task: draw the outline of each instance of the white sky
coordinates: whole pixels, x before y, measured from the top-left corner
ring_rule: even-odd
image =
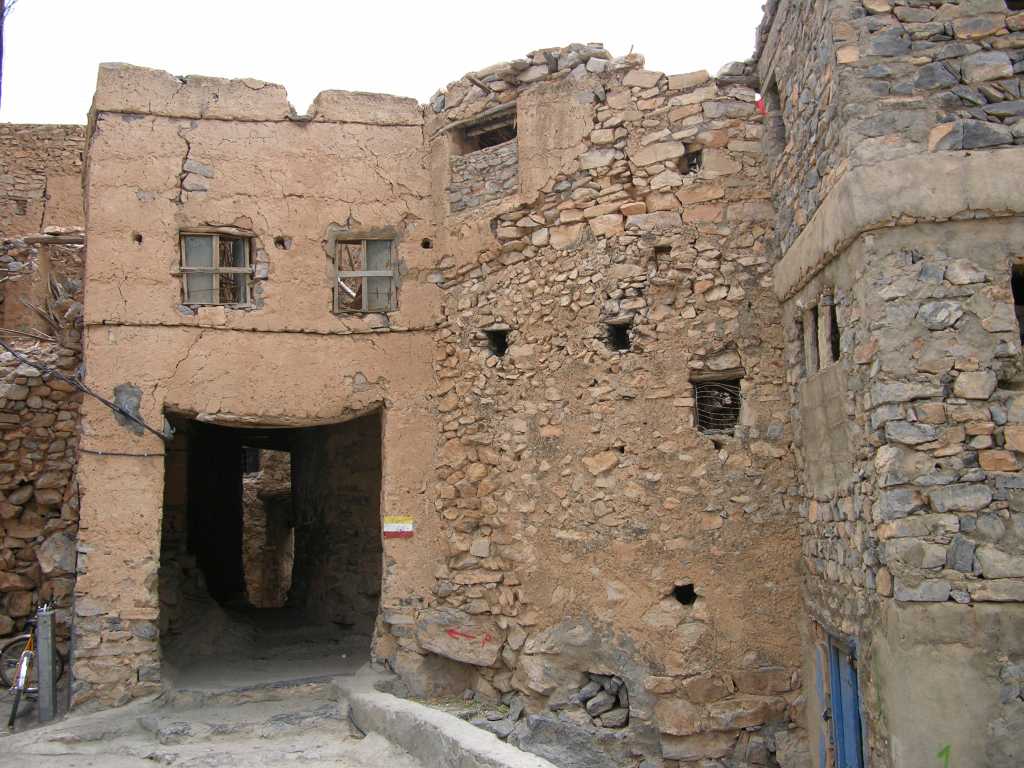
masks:
[[[713,74],[725,63],[750,57],[763,0],[589,0],[446,0],[137,0],[19,0],[6,21],[1,122],[85,123],[99,62],[123,62],[167,70],[176,75],[197,74],[226,77],[251,77],[285,85],[295,109],[303,113],[319,91],[329,89],[359,90],[411,96],[424,103],[439,88],[473,70],[518,57],[539,48],[594,41],[603,42],[614,56],[633,50],[645,55],[648,68],[676,74],[706,68]]]

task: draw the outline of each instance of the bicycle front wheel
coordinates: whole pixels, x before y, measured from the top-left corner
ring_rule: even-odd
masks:
[[[14,638],[6,644],[0,652],[0,678],[5,688],[11,688],[16,682],[19,661],[29,639],[29,635],[22,635]],[[38,671],[39,659],[37,654],[30,665],[25,688],[26,693],[35,694],[38,690]],[[64,659],[58,651],[55,656],[55,679],[59,680],[62,676],[64,671]]]
[[[16,681],[19,662],[30,636],[26,634],[15,637],[6,644],[0,652],[0,678],[5,688],[11,688]],[[32,685],[36,684],[33,678]],[[33,675],[35,670],[30,670]]]

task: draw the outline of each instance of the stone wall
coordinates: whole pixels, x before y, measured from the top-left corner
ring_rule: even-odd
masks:
[[[787,492],[793,482],[779,306],[770,294],[773,214],[760,153],[762,126],[742,64],[718,81],[704,72],[673,76],[645,70],[637,57],[593,60],[543,86],[548,99],[588,105],[590,125],[576,155],[554,167],[539,194],[476,214],[495,235],[486,248],[453,242],[441,263],[446,296],[436,367],[443,444],[436,469],[435,506],[445,529],[449,553],[426,605],[384,603],[384,621],[398,641],[393,663],[412,680],[437,655],[478,667],[475,687],[481,698],[501,698],[526,715],[495,728],[512,742],[559,762],[585,759],[590,766],[634,765],[645,757],[669,761],[713,758],[798,766],[801,749],[796,517]],[[696,429],[694,381],[741,377],[743,404],[737,428],[708,435]],[[610,327],[624,328],[629,350],[613,349]],[[610,681],[603,695],[586,688],[593,680]],[[621,717],[621,689],[627,691],[628,719]],[[572,48],[546,53],[560,63]],[[456,686],[464,679],[453,670],[442,668]],[[505,335],[507,351],[494,344],[495,333]]]
[[[451,179],[448,189],[449,209],[454,213],[507,197],[518,190],[518,148],[514,140],[451,158]]]
[[[294,515],[292,506],[290,453],[284,451],[272,450],[259,450],[259,470],[243,475],[243,564],[248,602],[255,607],[280,607],[285,605],[291,584],[294,558]]]
[[[785,146],[771,161],[783,251],[792,243],[824,199],[849,169],[931,151],[984,148],[1022,143],[1021,73],[1024,69],[1024,14],[1009,12],[1004,0],[966,0],[959,2],[892,0],[845,0],[801,3],[786,1],[768,4],[769,20],[761,29],[758,72],[767,91],[771,82],[777,85],[785,134]]]
[[[0,234],[7,238],[40,232],[47,226],[81,226],[84,222],[81,181],[85,128],[77,125],[37,125],[3,124],[0,128]]]
[[[22,630],[25,620],[43,601],[52,601],[58,609],[58,629],[62,650],[66,652],[76,565],[79,499],[74,474],[78,437],[78,414],[82,395],[69,384],[17,359],[11,352],[0,352],[0,494],[0,514],[4,533],[0,557],[0,636]],[[47,333],[35,331],[33,337],[5,334],[5,342],[28,359],[57,370],[67,376],[76,376],[81,359],[81,280],[84,252],[83,245],[28,245],[18,239],[0,244],[0,263],[22,265],[7,275],[4,288],[8,295],[19,282],[33,282],[42,252],[54,251],[42,259],[61,265],[54,276],[55,292],[39,308],[48,316]]]
[[[1022,258],[1020,173],[1024,159],[1019,143],[1019,17],[1000,1],[779,3],[768,11],[775,24],[763,28],[759,70],[765,91],[778,82],[787,141],[768,143],[783,255],[774,272],[774,289],[785,305],[786,354],[800,482],[805,601],[812,621],[805,664],[808,721],[813,752],[831,751],[827,729],[815,715],[831,705],[820,696],[831,685],[823,653],[829,635],[851,642],[856,651],[866,763],[881,766],[925,766],[944,746],[978,766],[1011,765],[1020,757],[1010,733],[1024,717],[1024,708],[1004,687],[1021,661],[1021,546],[1016,495],[1021,457],[1014,447],[1021,361],[1010,274]],[[923,692],[947,680],[956,680],[957,701]],[[937,731],[936,722],[956,723]],[[920,710],[910,702],[929,700]]]

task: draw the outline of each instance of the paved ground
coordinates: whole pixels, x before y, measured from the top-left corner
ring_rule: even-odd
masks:
[[[349,722],[347,701],[330,679],[353,674],[368,661],[369,637],[351,634],[333,625],[304,626],[297,615],[284,609],[256,611],[214,608],[196,616],[203,622],[165,650],[165,682],[169,689],[158,698],[90,715],[73,715],[46,727],[35,727],[35,703],[25,704],[15,734],[0,737],[0,768],[155,768],[216,768],[232,766],[311,768],[424,768],[401,749],[377,734],[364,735]],[[4,725],[9,707],[0,699]]]
[[[375,733],[364,737],[348,720],[346,703],[329,681],[319,680],[307,682],[292,681],[213,691],[176,693],[157,701],[144,702],[91,715],[73,716],[52,725],[0,738],[0,768],[27,766],[34,768],[152,768],[156,765],[178,768],[216,768],[234,766],[313,768],[424,768],[401,749]]]

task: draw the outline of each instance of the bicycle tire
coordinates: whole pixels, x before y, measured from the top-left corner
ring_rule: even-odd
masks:
[[[22,694],[22,688],[14,688],[14,695],[12,707],[8,722],[8,728],[13,730]]]
[[[21,655],[30,636],[26,633],[13,638],[5,644],[0,652],[0,680],[5,688],[12,688],[16,681],[16,672]],[[26,693],[34,694],[38,692],[37,675],[37,664],[33,664],[30,668],[30,675],[25,688]],[[55,654],[55,676],[58,681],[63,675],[65,663],[62,656],[59,652]]]

